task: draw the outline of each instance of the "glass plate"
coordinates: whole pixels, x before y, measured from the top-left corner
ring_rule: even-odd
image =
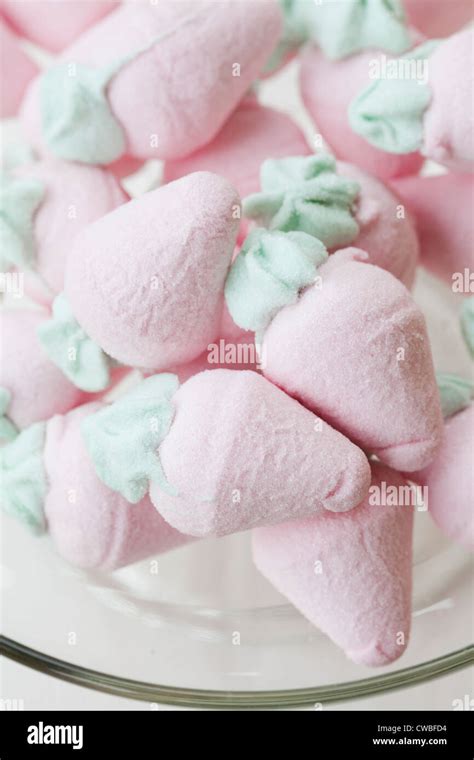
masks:
[[[315,629],[260,576],[251,563],[249,535],[241,534],[218,540],[207,540],[112,573],[84,572],[68,566],[54,553],[49,538],[33,539],[18,523],[3,517],[2,545],[3,653],[23,664],[68,681],[121,696],[165,704],[196,707],[291,707],[345,700],[412,685],[447,673],[473,662],[472,635],[472,557],[443,538],[425,511],[416,514],[413,619],[411,642],[399,662],[374,671],[354,664],[325,636]]]

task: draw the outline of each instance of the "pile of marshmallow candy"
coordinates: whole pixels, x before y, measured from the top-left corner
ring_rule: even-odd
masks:
[[[0,257],[4,284],[21,275],[29,302],[1,308],[0,436],[1,504],[38,534],[48,532],[57,551],[74,566],[112,570],[203,538],[251,530],[255,566],[307,619],[325,633],[356,663],[375,666],[395,661],[407,646],[411,617],[413,505],[393,496],[378,503],[373,494],[404,494],[416,484],[429,488],[429,515],[452,540],[473,547],[473,382],[453,374],[435,375],[425,319],[410,292],[419,263],[451,286],[456,275],[469,276],[473,252],[473,39],[470,1],[384,0],[192,0],[63,2],[0,0],[2,65],[1,116],[16,117],[28,148],[4,153],[0,201]],[[290,116],[259,103],[259,82],[298,58],[300,95],[315,127],[312,147]],[[161,185],[130,199],[120,182],[151,159],[164,162]],[[459,295],[460,323],[468,350],[474,352],[473,283]],[[55,54],[40,71],[30,43]],[[436,177],[419,173],[426,159],[437,162]]]

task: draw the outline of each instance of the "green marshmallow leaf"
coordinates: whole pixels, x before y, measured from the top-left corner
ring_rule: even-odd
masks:
[[[6,413],[11,401],[11,393],[4,387],[0,386],[0,439],[11,441],[18,435],[18,430],[8,417]]]
[[[300,291],[314,282],[317,275],[318,267],[325,262],[328,256],[326,248],[318,239],[303,232],[289,232],[269,231],[259,228],[249,234],[231,268],[225,284],[225,297],[228,309],[235,323],[244,329],[260,332],[265,329],[277,312],[284,307],[297,301]]]
[[[410,38],[402,3],[398,0],[279,0],[284,22],[283,35],[264,72],[268,73],[277,68],[288,53],[293,51],[308,40],[317,44],[329,58],[337,60],[367,49],[383,50],[395,54],[401,54],[410,47]]]
[[[107,85],[117,68],[95,69],[79,64],[70,64],[64,63],[52,67],[41,76],[40,103],[44,136],[52,152],[62,159],[90,164],[108,164],[119,158],[125,152],[126,142],[123,130],[110,109],[106,94]]]
[[[307,8],[305,3],[300,0],[279,0],[279,4],[282,12],[283,22],[283,31],[280,39],[275,49],[266,64],[263,73],[268,75],[278,69],[285,61],[288,56],[297,51],[300,46],[307,40],[308,31],[307,16]]]
[[[466,408],[470,405],[474,389],[474,383],[459,376],[448,373],[437,373],[436,377],[440,398],[443,416],[447,418]]]
[[[41,422],[35,424],[23,431],[11,442],[0,448],[0,502],[5,512],[17,518],[27,525],[33,533],[40,534],[46,530],[46,524],[43,506],[47,490],[47,480],[43,460],[43,453],[46,428],[46,424]]]
[[[34,267],[35,259],[35,246],[33,222],[35,213],[43,200],[45,190],[43,185],[40,181],[33,178],[14,178],[1,174],[0,181],[0,271],[5,272],[13,268],[29,269]]]
[[[340,0],[336,2],[328,2],[324,0],[300,0],[306,9],[309,38],[318,44],[330,59],[339,59],[366,49],[376,49],[398,54],[402,53],[410,47],[410,39],[402,3],[398,0]]]
[[[85,419],[82,424],[82,434],[99,478],[111,489],[118,492],[130,503],[137,503],[147,494],[151,482],[158,484],[165,491],[174,494],[174,489],[168,484],[159,460],[158,447],[169,431],[174,415],[174,407],[172,399],[179,386],[178,376],[168,373],[163,373],[148,378],[112,404]]]
[[[95,342],[91,340],[77,322],[64,294],[59,294],[53,303],[53,317],[39,326],[38,331],[39,339],[51,360],[66,376],[77,387],[88,392],[98,392],[107,388],[110,382],[110,370],[111,360]]]
[[[429,57],[438,45],[438,41],[433,40],[424,44],[397,60],[387,62],[391,73],[384,78],[378,78],[355,97],[348,107],[348,118],[352,129],[375,147],[386,152],[396,154],[407,154],[422,149],[424,137],[424,113],[430,104],[432,96],[428,75]],[[419,63],[425,64],[423,78],[417,75]]]
[[[469,297],[464,299],[461,311],[461,329],[467,347],[472,357],[474,358],[474,296]]]
[[[359,230],[353,211],[360,189],[358,183],[338,176],[335,158],[325,152],[310,157],[292,157],[281,159],[270,159],[263,162],[260,174],[262,192],[247,196],[243,201],[243,212],[246,217],[256,220],[258,224],[273,230],[288,231],[300,231],[316,237],[328,248],[342,247],[348,245],[357,237]]]

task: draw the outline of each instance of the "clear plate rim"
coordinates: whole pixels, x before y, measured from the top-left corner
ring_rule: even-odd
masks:
[[[0,639],[0,654],[29,668],[66,682],[119,697],[176,707],[203,709],[279,709],[315,706],[357,699],[421,684],[468,667],[474,663],[474,644],[413,666],[368,678],[317,687],[300,689],[252,691],[227,691],[181,688],[137,681],[100,672],[59,659],[41,652],[2,635]]]

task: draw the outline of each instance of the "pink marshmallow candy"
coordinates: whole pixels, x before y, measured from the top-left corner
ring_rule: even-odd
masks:
[[[419,153],[404,155],[390,154],[371,145],[351,129],[348,118],[348,107],[353,97],[373,80],[369,79],[370,62],[382,54],[375,51],[365,51],[337,61],[328,60],[320,49],[309,46],[302,55],[300,75],[300,85],[303,101],[316,126],[337,157],[351,163],[382,180],[417,173],[424,161]]]
[[[284,307],[278,312],[264,332],[262,346],[265,357],[264,375],[363,448],[394,468],[412,471],[427,465],[435,455],[442,436],[442,416],[424,317],[403,285],[386,271],[365,262],[366,254],[355,248],[335,253],[318,271],[322,286],[309,287],[295,304]]]
[[[439,46],[429,59],[429,85],[432,92],[432,100],[424,115],[424,139],[422,151],[425,156],[442,164],[452,171],[467,172],[474,172],[474,108],[472,95],[474,84],[474,62],[473,58],[474,38],[473,33],[470,29],[454,35]]]
[[[119,6],[119,2],[112,0],[1,0],[0,8],[16,30],[31,41],[48,50],[57,53],[69,44],[83,32],[113,10]]]
[[[97,568],[111,570],[130,564],[155,554],[160,554],[190,542],[190,538],[179,533],[166,523],[146,496],[136,505],[129,504],[120,494],[107,488],[98,478],[83,442],[81,431],[81,423],[84,418],[100,409],[102,405],[94,403],[83,406],[62,417],[58,415],[48,422],[44,454],[44,463],[49,483],[49,487],[44,506],[47,527],[56,548],[62,557],[72,564],[85,568]]]
[[[453,286],[453,274],[462,273],[472,267],[474,244],[474,227],[472,213],[474,205],[474,179],[473,175],[448,173],[440,176],[402,178],[393,182],[393,186],[415,219],[420,245],[420,263],[431,272]]]
[[[369,255],[369,261],[394,275],[398,279],[409,289],[413,284],[419,253],[419,244],[412,216],[405,210],[400,214],[400,199],[380,181],[352,164],[337,162],[338,174],[359,184],[360,192],[354,213],[355,219],[359,226],[359,233],[352,245],[365,250]]]
[[[33,61],[22,49],[17,38],[0,17],[0,55],[1,73],[0,100],[0,118],[10,118],[16,115],[26,89],[29,83],[36,75],[38,71],[37,67]]]
[[[451,539],[469,549],[474,550],[474,406],[473,405],[456,414],[445,423],[443,442],[437,457],[427,468],[413,475],[413,479],[428,488],[428,505],[429,513],[440,529]]]
[[[326,424],[255,372],[218,369],[195,375],[177,390],[173,398],[175,413],[170,429],[159,448],[159,459],[167,481],[177,494],[168,493],[152,482],[149,495],[161,515],[179,531],[196,536],[223,535],[257,526],[310,515],[327,510],[338,512],[350,509],[360,502],[367,492],[370,479],[369,465],[363,452]]]
[[[10,401],[5,412],[7,419],[21,430],[36,422],[47,419],[53,415],[65,413],[83,401],[85,395],[74,386],[50,360],[40,343],[37,332],[38,328],[49,316],[46,312],[26,309],[1,309],[0,314],[0,336],[2,359],[0,366],[0,386],[8,392]]]
[[[190,361],[202,353],[218,334],[221,320],[224,282],[235,245],[240,213],[240,200],[235,190],[225,180],[210,173],[202,172],[193,174],[133,200],[88,227],[73,246],[67,264],[65,280],[65,294],[77,320],[88,336],[113,358],[128,365],[158,370]]]
[[[26,289],[32,298],[42,304],[50,304],[54,297],[63,290],[66,263],[73,241],[85,227],[121,205],[127,200],[127,196],[111,173],[100,168],[84,166],[51,159],[23,166],[15,170],[11,178],[13,182],[24,180],[36,180],[42,188],[43,195],[31,221],[34,247],[32,268],[26,278]]]
[[[428,37],[435,38],[447,36],[454,33],[473,19],[473,7],[472,0],[404,0],[403,4],[409,20],[417,29]]]
[[[179,159],[196,151],[214,138],[264,66],[280,35],[282,19],[278,4],[273,0],[254,3],[205,0],[174,2],[160,0],[159,3],[130,3],[124,5],[82,36],[62,54],[59,63],[82,64],[97,72],[117,67],[106,88],[106,95],[113,117],[122,131],[125,142],[116,155],[92,159],[81,150],[72,155],[70,147],[61,157],[95,163],[110,163],[124,154],[138,158]],[[30,87],[22,112],[24,126],[33,144],[40,150],[58,150],[45,140],[40,102],[41,78]],[[103,124],[92,127],[89,118],[88,129],[92,131],[90,144],[97,148],[97,136]],[[58,105],[57,118],[63,132],[67,109]],[[70,129],[76,129],[72,119]],[[105,148],[111,147],[105,139]]]
[[[372,494],[385,488],[409,488],[402,476],[387,467],[373,463],[371,492],[358,507],[344,514],[325,514],[259,529],[253,533],[253,557],[258,569],[310,622],[319,628],[356,663],[371,666],[384,666],[400,657],[407,646],[411,623],[412,543],[413,508],[409,506],[390,506],[372,502]]]

